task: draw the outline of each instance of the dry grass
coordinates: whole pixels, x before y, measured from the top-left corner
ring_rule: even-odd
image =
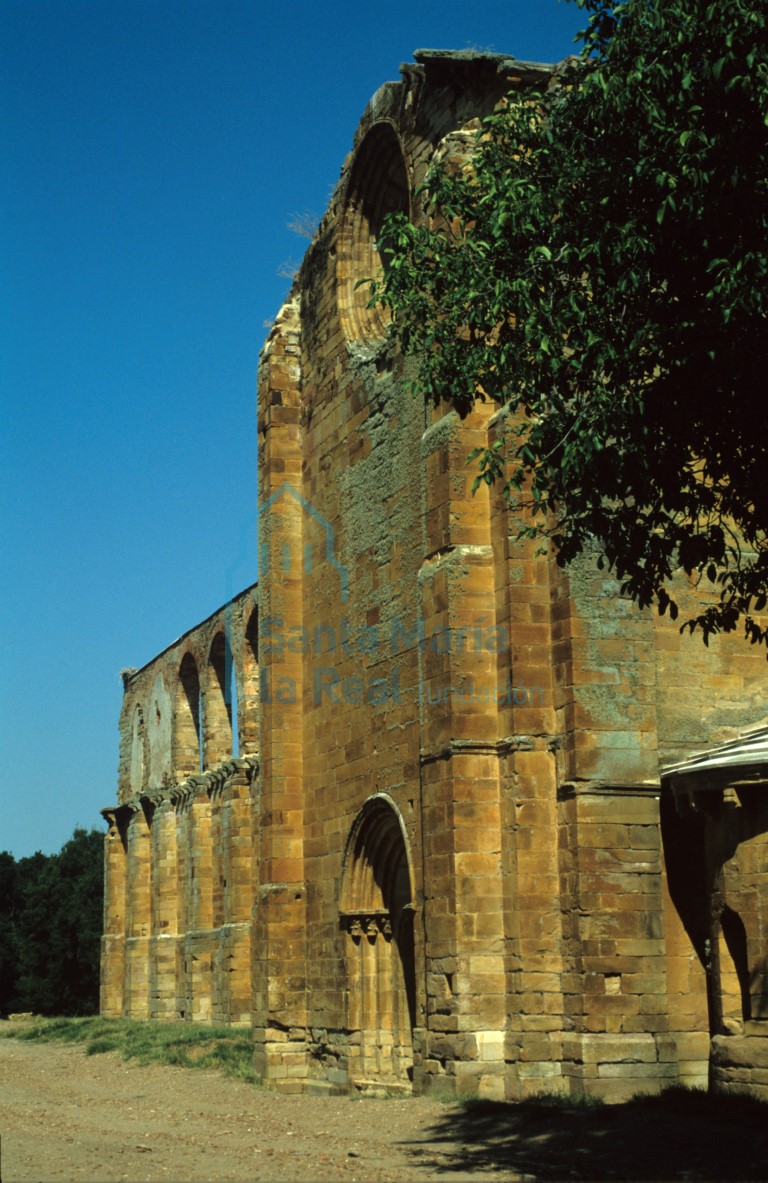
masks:
[[[89,1017],[85,1018],[38,1018],[22,1025],[11,1024],[2,1032],[4,1036],[33,1041],[58,1041],[82,1044],[87,1055],[116,1051],[126,1060],[136,1060],[141,1064],[155,1063],[192,1068],[210,1068],[220,1070],[229,1076],[251,1083],[259,1083],[252,1065],[253,1046],[250,1030],[246,1028],[184,1023],[170,1023]]]

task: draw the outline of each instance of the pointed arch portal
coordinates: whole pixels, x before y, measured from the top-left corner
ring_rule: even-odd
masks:
[[[360,1086],[371,1084],[410,1086],[413,1070],[412,1034],[415,1021],[415,997],[413,884],[406,834],[399,812],[388,797],[379,794],[367,801],[351,828],[344,856],[340,902],[340,917],[344,938],[348,1006],[347,1017],[351,1040],[349,1063],[350,1082]]]

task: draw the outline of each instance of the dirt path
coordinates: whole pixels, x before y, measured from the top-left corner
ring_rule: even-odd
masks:
[[[444,1122],[450,1107],[425,1097],[401,1100],[284,1096],[225,1078],[217,1073],[159,1066],[141,1067],[122,1061],[116,1053],[88,1056],[77,1046],[0,1039],[0,1120],[3,1183],[89,1180],[98,1183],[118,1181],[234,1181],[379,1183],[438,1179],[470,1180],[478,1174],[457,1169],[443,1138],[430,1142],[430,1127]],[[519,1180],[519,1174],[497,1168],[491,1175],[497,1181]]]
[[[87,1056],[79,1046],[0,1039],[0,1162],[3,1183],[52,1183],[56,1180],[96,1183],[179,1183],[183,1181],[252,1183],[465,1183],[492,1179],[504,1183],[574,1183],[596,1181],[768,1181],[768,1108],[744,1097],[710,1097],[682,1092],[636,1099],[622,1106],[551,1105],[539,1098],[511,1106],[482,1101],[460,1107],[421,1097],[392,1100],[282,1095],[228,1079],[216,1072],[125,1063],[116,1053]]]

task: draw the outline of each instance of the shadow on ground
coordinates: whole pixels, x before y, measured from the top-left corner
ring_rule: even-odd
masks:
[[[428,1133],[423,1148],[412,1142],[410,1152],[423,1166],[449,1178],[451,1171],[474,1172],[517,1171],[531,1181],[611,1180],[654,1181],[678,1180],[705,1181],[768,1180],[768,1104],[746,1096],[733,1095],[714,1097],[700,1091],[673,1088],[660,1095],[641,1097],[617,1106],[540,1097],[515,1104],[475,1100],[450,1109]]]

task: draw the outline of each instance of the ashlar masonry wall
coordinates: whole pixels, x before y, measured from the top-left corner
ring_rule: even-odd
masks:
[[[101,1013],[136,1018],[212,1020],[223,1022],[251,1022],[251,901],[253,877],[253,794],[258,765],[257,613],[254,590],[250,588],[139,671],[125,671],[118,804],[104,811],[109,827],[105,848],[105,917],[102,960]],[[232,732],[233,714],[237,721],[237,757]]]

